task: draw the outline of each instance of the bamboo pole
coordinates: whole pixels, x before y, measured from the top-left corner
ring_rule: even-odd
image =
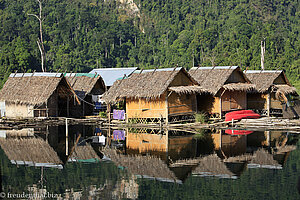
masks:
[[[65,121],[66,125],[66,153],[65,151],[67,157],[68,155],[68,120],[66,117]]]

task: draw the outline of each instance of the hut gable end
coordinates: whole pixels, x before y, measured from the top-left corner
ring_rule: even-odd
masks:
[[[243,73],[242,71],[235,69],[231,74],[228,79],[227,78],[226,84],[231,83],[245,83],[250,82]]]
[[[46,76],[38,75],[36,76],[33,74],[29,76],[25,75],[21,76],[10,76],[4,85],[0,93],[0,101],[4,101],[8,103],[24,104],[31,105],[41,105],[47,102],[50,97],[53,93],[57,91],[59,93],[63,95],[73,96],[74,92],[64,77],[60,76]]]
[[[296,93],[296,89],[291,85],[283,71],[274,71],[248,70],[250,71],[245,71],[246,76],[250,79],[250,81],[254,84],[257,91],[263,93],[267,92],[272,89],[273,85],[277,88],[279,88],[284,87],[286,91],[283,93]]]
[[[221,88],[223,88],[229,90],[234,90],[245,91],[250,90],[254,87],[246,76],[242,73],[241,69],[237,66],[227,66],[225,67],[193,67],[189,72],[189,73],[200,85],[201,86],[206,89],[211,93],[215,95],[216,95]]]
[[[82,99],[84,99],[86,95],[92,93],[101,94],[105,91],[105,87],[106,88],[103,80],[102,77],[96,74],[90,74],[78,73],[76,74],[67,74],[65,75],[72,88],[73,88],[77,96],[78,96]]]

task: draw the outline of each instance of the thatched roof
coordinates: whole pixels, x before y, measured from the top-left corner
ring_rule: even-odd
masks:
[[[57,154],[49,144],[45,141],[39,138],[22,138],[20,139],[16,138],[12,138],[6,139],[0,138],[0,146],[4,151],[10,161],[15,164],[24,164],[36,166],[45,166],[54,167],[58,165],[62,165],[63,164]]]
[[[100,158],[94,150],[91,145],[87,143],[86,145],[82,146],[76,146],[74,151],[70,157],[70,161],[87,160],[93,159],[96,160],[100,161],[101,160]]]
[[[208,176],[216,176],[222,178],[237,178],[227,167],[225,164],[217,155],[213,154],[204,157],[200,160],[199,165],[194,169],[192,173],[193,175]]]
[[[248,71],[244,71],[244,72],[246,75],[255,86],[257,91],[263,93],[267,92],[269,89],[273,89],[271,87],[275,86],[275,88],[279,89],[280,91],[281,89],[284,94],[291,93],[296,93],[296,89],[293,87],[292,86],[288,80],[285,74],[282,70],[277,71],[265,70],[264,71],[260,70],[246,70]],[[274,81],[280,76],[282,76],[286,84],[284,85],[275,85]]]
[[[269,152],[264,149],[259,149],[253,154],[253,158],[252,159],[248,165],[248,168],[263,168],[278,169],[282,169],[282,167],[278,162],[274,160],[273,155],[269,153]]]
[[[122,98],[142,98],[153,99],[158,98],[166,92],[170,86],[170,85],[175,78],[179,73],[185,73],[194,85],[198,85],[196,81],[190,77],[184,68],[175,68],[171,70],[154,70],[150,72],[146,72],[136,73],[132,74],[129,78],[121,80],[116,81],[112,87],[104,94],[103,99],[107,102],[113,102],[117,101]],[[201,87],[197,86],[198,87],[192,87],[188,86],[185,90],[183,87],[177,88],[179,89],[173,87],[170,89],[176,90],[181,92],[179,93],[192,93],[201,91]]]
[[[104,149],[103,152],[105,156],[109,157],[112,161],[118,165],[125,167],[130,173],[135,175],[139,175],[145,178],[154,178],[161,181],[173,182],[177,182],[181,183],[181,181],[177,179],[177,178],[173,172],[169,169],[166,163],[159,158],[151,156],[146,156],[134,155],[134,156],[118,154],[116,150],[110,149]]]
[[[24,104],[33,105],[41,105],[45,103],[58,87],[60,85],[62,86],[59,91],[61,95],[68,96],[76,96],[74,91],[69,84],[65,78],[61,74],[53,73],[23,73],[19,74],[11,74],[0,92],[0,101],[4,101],[10,103]],[[76,99],[79,103],[77,97]]]
[[[78,96],[83,100],[88,93],[89,95],[95,86],[97,82],[98,83],[102,85],[102,88],[105,92],[105,85],[103,80],[101,76],[96,74],[78,73],[68,73],[64,75]]]
[[[238,66],[226,66],[222,67],[194,67],[189,70],[189,74],[203,87],[215,95],[222,88],[230,90],[233,90],[246,91],[250,90],[255,87],[250,82]],[[229,83],[228,80],[230,77],[235,71],[239,71],[237,72],[244,78],[245,82],[243,83]]]

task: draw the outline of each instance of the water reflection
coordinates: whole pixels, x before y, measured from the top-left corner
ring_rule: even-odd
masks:
[[[135,129],[131,128],[114,130],[90,126],[69,126],[67,134],[65,126],[49,126],[36,129],[8,130],[0,130],[0,152],[3,189],[7,192],[20,192],[39,193],[43,194],[50,191],[62,195],[65,199],[76,198],[99,197],[113,199],[136,199],[145,192],[140,185],[145,180],[151,181],[155,180],[164,183],[173,183],[186,184],[192,177],[197,178],[212,177],[226,179],[238,179],[250,170],[279,170],[283,170],[291,152],[297,149],[298,135],[286,132],[266,131],[249,133],[224,130],[199,130],[196,134],[175,130]],[[20,180],[23,184],[17,184]]]

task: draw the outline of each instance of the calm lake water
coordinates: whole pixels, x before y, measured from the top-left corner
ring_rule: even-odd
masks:
[[[295,133],[271,131],[251,132],[238,132],[230,130],[201,130],[196,134],[178,131],[139,129],[111,130],[89,126],[68,126],[68,137],[66,137],[66,127],[60,127],[45,127],[37,129],[9,130],[0,130],[1,188],[0,198],[17,197],[25,199],[34,196],[48,199],[178,199],[300,199],[299,191],[300,183],[300,148],[299,135]]]

